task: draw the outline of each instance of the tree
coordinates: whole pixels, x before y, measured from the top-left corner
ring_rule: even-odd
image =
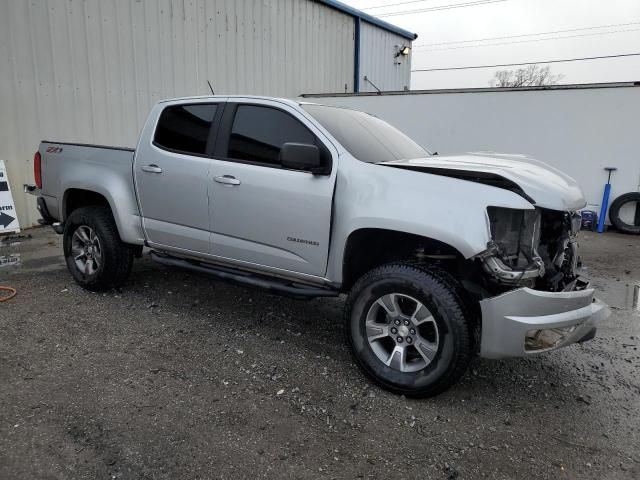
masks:
[[[565,76],[561,74],[552,74],[551,69],[549,65],[543,66],[537,64],[533,64],[524,68],[520,68],[516,70],[500,70],[495,73],[494,77],[490,80],[489,85],[493,87],[521,87],[534,86],[555,85]]]

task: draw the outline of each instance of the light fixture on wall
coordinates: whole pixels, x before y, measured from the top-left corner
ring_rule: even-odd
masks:
[[[411,47],[406,45],[396,45],[396,51],[395,58],[402,56],[407,56],[409,55],[411,51]]]

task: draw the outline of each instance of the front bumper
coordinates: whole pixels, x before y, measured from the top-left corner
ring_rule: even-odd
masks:
[[[551,292],[539,291],[528,288],[520,288],[481,301],[482,325],[480,356],[486,358],[497,358],[526,356],[556,349],[573,343],[592,338],[595,331],[595,325],[610,315],[610,310],[604,303],[594,297],[594,290],[590,288],[578,291],[560,292]],[[552,332],[557,340],[545,348],[531,349],[527,342],[527,334],[531,338],[533,331]],[[555,332],[563,332],[559,336]]]

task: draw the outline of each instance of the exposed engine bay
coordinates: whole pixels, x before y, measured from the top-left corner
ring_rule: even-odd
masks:
[[[580,226],[580,215],[574,212],[564,212],[539,208],[528,210],[489,207],[487,210],[492,237],[487,250],[476,257],[481,260],[483,269],[498,284],[510,286],[527,286],[535,289],[554,292],[581,289],[581,282],[578,275],[578,257],[576,236]]]
[[[588,282],[579,276],[578,267],[577,236],[581,219],[577,209],[584,207],[584,199],[581,191],[572,179],[563,176],[553,184],[545,181],[549,173],[543,164],[532,159],[515,158],[508,155],[495,155],[470,154],[464,156],[392,161],[381,163],[387,166],[417,171],[486,185],[515,193],[536,208],[513,208],[489,206],[486,210],[491,237],[484,251],[474,256],[472,269],[468,263],[454,264],[455,255],[443,254],[436,247],[436,253],[424,254],[434,249],[424,245],[416,251],[416,261],[421,262],[434,262],[444,268],[453,270],[469,293],[479,299],[490,297],[521,287],[528,287],[539,291],[554,292],[581,290],[587,288]],[[567,211],[558,210],[564,204]]]

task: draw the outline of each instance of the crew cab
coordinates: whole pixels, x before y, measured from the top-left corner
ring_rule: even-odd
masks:
[[[473,355],[494,358],[534,355],[593,338],[597,323],[610,313],[578,271],[577,235],[585,199],[574,180],[542,163],[526,157],[491,154],[435,156],[389,124],[367,113],[339,107],[253,96],[207,96],[162,101],[153,107],[135,149],[43,141],[34,159],[36,185],[24,187],[36,195],[43,222],[64,235],[64,253],[70,273],[78,284],[92,291],[124,286],[134,261],[148,246],[152,259],[166,266],[188,269],[211,277],[302,299],[346,294],[344,322],[350,347],[360,368],[379,385],[396,392],[416,396],[434,395],[453,385],[464,373]]]

